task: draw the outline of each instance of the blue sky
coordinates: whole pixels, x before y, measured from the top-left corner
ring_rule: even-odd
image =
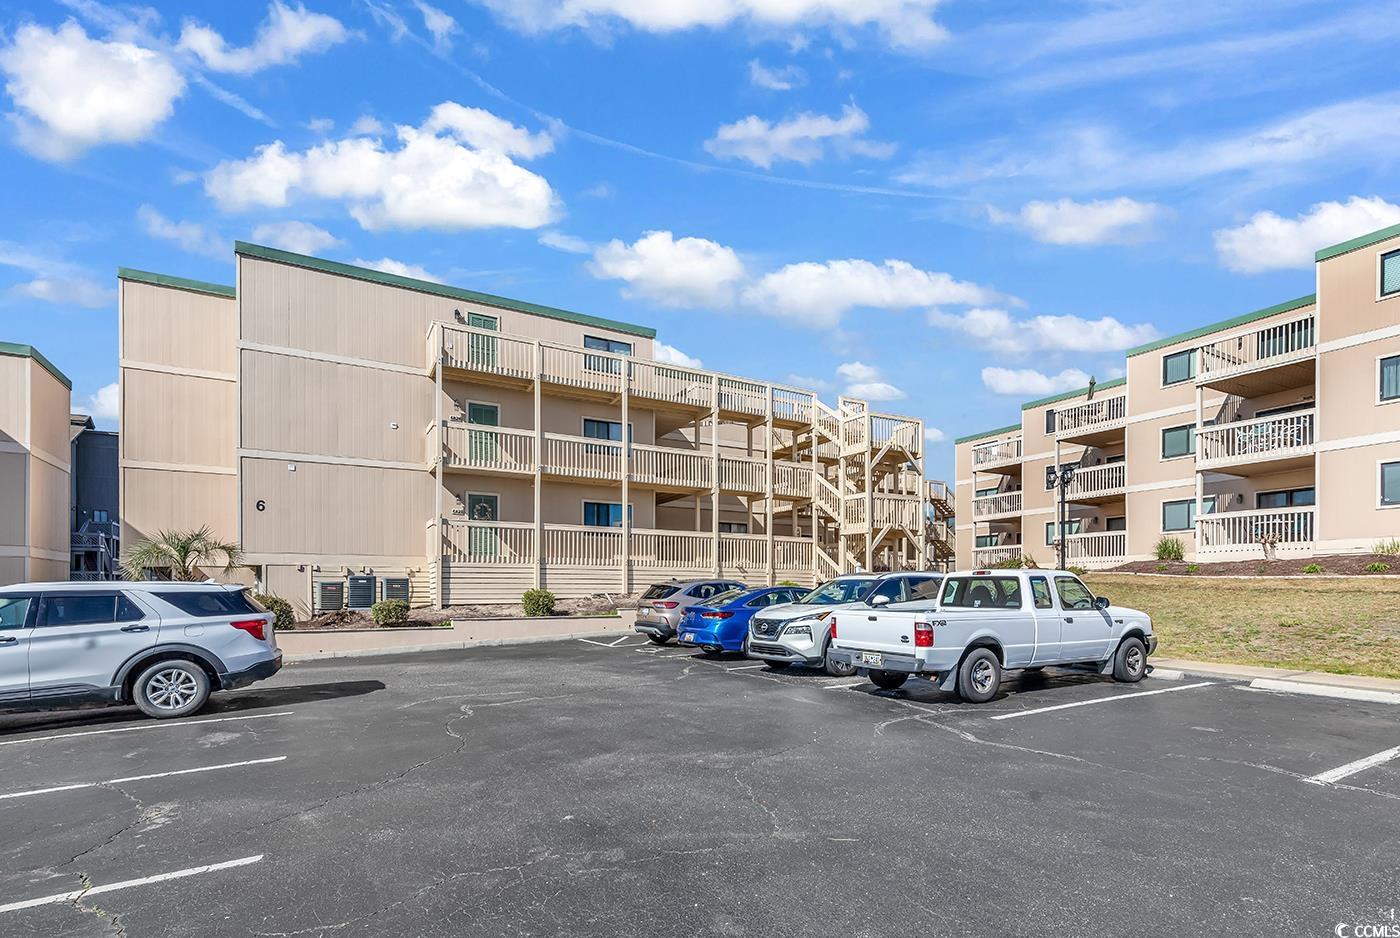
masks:
[[[0,16],[5,209],[0,239],[0,340],[34,343],[74,379],[74,400],[112,426],[116,371],[115,268],[122,265],[231,283],[233,239],[252,240],[657,327],[667,355],[721,370],[882,399],[877,407],[922,416],[931,428],[930,475],[951,476],[953,437],[1015,421],[1020,401],[1117,375],[1123,347],[1311,292],[1315,248],[1400,221],[1400,97],[1393,60],[1400,20],[1376,3],[1147,0],[1015,3],[1002,0],[464,0],[114,5],[17,0]]]

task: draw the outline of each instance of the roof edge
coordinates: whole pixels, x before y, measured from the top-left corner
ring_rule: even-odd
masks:
[[[47,371],[71,392],[72,388],[72,383],[70,379],[37,349],[30,345],[4,342],[0,342],[0,355],[31,358]]]
[[[1150,342],[1127,350],[1124,356],[1131,357],[1185,341],[1221,331],[1281,313],[1316,305],[1316,294],[1309,295],[1286,301],[1225,320]]]
[[[579,324],[599,327],[647,338],[655,338],[657,332],[654,328],[499,296],[414,278],[241,241],[235,241],[235,254],[297,266],[326,273],[482,304]]]
[[[232,286],[196,280],[124,267],[118,267],[118,280],[125,280],[173,288],[227,298],[234,298],[237,290]]]
[[[1315,261],[1319,262],[1400,236],[1400,223],[1318,250],[1315,255]]]
[[[1022,429],[1022,425],[1018,423],[1012,425],[956,438],[955,445],[959,445],[968,442],[1013,431],[1018,431]]]
[[[1088,386],[1076,390],[1064,392],[1024,403],[1020,406],[1023,411],[1048,404],[1054,403],[1087,394],[1090,390]],[[1095,391],[1112,389],[1126,385],[1126,376],[1094,384]]]

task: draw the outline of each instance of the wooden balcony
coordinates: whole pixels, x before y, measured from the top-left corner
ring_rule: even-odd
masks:
[[[1241,397],[1255,397],[1312,384],[1315,380],[1316,330],[1314,314],[1308,315],[1218,340],[1200,348],[1196,384],[1216,388]]]
[[[1121,498],[1126,493],[1126,463],[1121,462],[1075,469],[1073,480],[1066,490],[1066,500],[1092,504]]]
[[[1310,464],[1316,451],[1316,410],[1311,409],[1273,416],[1201,428],[1197,433],[1197,468],[1218,470],[1240,475],[1277,471]]]
[[[1126,395],[1121,395],[1093,400],[1055,411],[1055,437],[1058,441],[1082,443],[1088,445],[1100,445],[1122,436],[1127,421],[1126,410]]]
[[[1206,557],[1264,558],[1262,541],[1269,538],[1274,544],[1274,550],[1281,556],[1306,556],[1312,552],[1316,528],[1316,509],[1312,507],[1224,512],[1205,515],[1197,518],[1198,555]]]
[[[1019,472],[1022,459],[1022,438],[975,445],[972,451],[972,466],[975,471],[994,471],[1011,468]]]
[[[1019,517],[1022,511],[1023,493],[1018,490],[977,497],[973,499],[973,515],[974,521],[987,521],[1004,518]]]
[[[1068,565],[1094,569],[1116,566],[1124,562],[1126,555],[1126,532],[1092,532],[1065,536],[1066,561]]]

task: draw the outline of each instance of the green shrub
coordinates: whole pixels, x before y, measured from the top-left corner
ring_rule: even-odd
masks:
[[[782,580],[777,583],[776,586],[787,587],[799,587],[802,585],[794,581],[788,580]]]
[[[1020,569],[1027,566],[1027,558],[1018,555],[1017,557],[1007,558],[990,565],[990,569]]]
[[[253,599],[270,612],[274,614],[274,629],[280,631],[291,630],[295,628],[296,620],[292,606],[287,600],[272,595],[254,594]]]
[[[407,620],[409,608],[408,602],[403,600],[384,600],[374,604],[371,608],[370,613],[374,622],[380,627],[400,624]]]
[[[1070,565],[1066,571],[1079,577],[1083,577],[1087,576],[1088,572],[1086,568]]]
[[[1199,564],[1189,564],[1185,569],[1188,574],[1195,573],[1199,571]]]
[[[1400,556],[1400,539],[1393,538],[1379,541],[1373,548],[1373,553],[1390,556]]]
[[[1365,569],[1369,572],[1374,573],[1387,573],[1390,569],[1390,564],[1383,562],[1374,562],[1367,565]]]
[[[1156,572],[1165,572],[1169,570],[1169,565],[1165,563],[1161,563],[1156,566]]]
[[[1302,572],[1308,574],[1318,574],[1323,572],[1323,568],[1318,563],[1312,563],[1302,568]]]
[[[1154,547],[1154,555],[1157,560],[1171,562],[1180,562],[1184,556],[1184,545],[1180,538],[1169,536],[1162,536]]]
[[[525,615],[531,617],[552,615],[555,610],[556,596],[551,592],[544,589],[529,589],[522,595],[522,605]]]

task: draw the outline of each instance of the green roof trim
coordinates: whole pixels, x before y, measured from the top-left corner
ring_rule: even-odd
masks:
[[[995,429],[960,437],[955,440],[955,446],[968,442],[988,437],[1021,430],[1023,426],[1019,423]]]
[[[1400,223],[1317,251],[1314,259],[1319,262],[1400,236]]]
[[[1088,386],[1075,390],[1061,393],[1022,404],[1022,411],[1076,397],[1089,393],[1089,389]],[[1112,389],[1126,385],[1126,377],[1094,384],[1095,391],[1100,391]]]
[[[118,267],[118,279],[144,283],[201,293],[215,296],[231,298],[236,296],[235,287],[123,267]]]
[[[1126,356],[1131,357],[1182,342],[1245,324],[1281,313],[1316,305],[1316,294],[1308,295],[1273,305],[1268,307],[1185,332],[1170,336],[1126,350]]]
[[[237,241],[235,247],[235,254],[283,263],[319,271],[485,305],[651,338],[657,336],[654,328],[598,317],[563,309],[536,304],[384,272],[372,269],[285,251],[279,249]]]
[[[40,352],[31,345],[0,342],[0,355],[5,355],[31,358],[39,364],[61,383],[71,391],[72,387],[72,381]]]

